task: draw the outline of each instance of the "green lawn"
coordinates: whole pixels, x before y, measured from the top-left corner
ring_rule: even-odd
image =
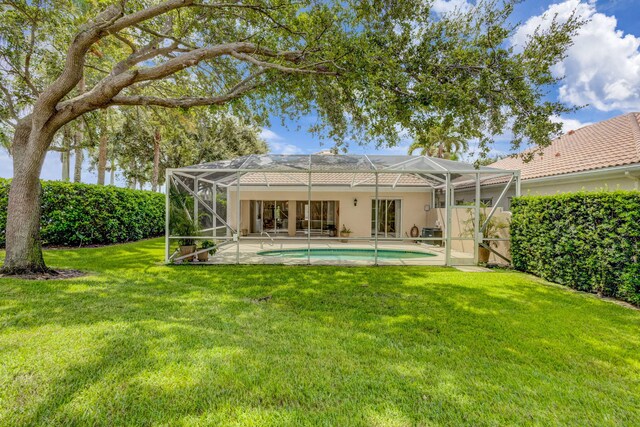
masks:
[[[162,241],[156,240],[97,249],[46,251],[50,266],[83,269],[94,273],[84,278],[61,281],[26,281],[0,279],[0,425],[361,425],[365,426],[463,425],[638,425],[640,418],[640,312],[543,283],[523,274],[506,272],[464,273],[448,268],[402,267],[162,266]]]

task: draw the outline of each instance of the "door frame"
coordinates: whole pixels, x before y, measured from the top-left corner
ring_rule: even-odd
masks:
[[[378,236],[384,238],[394,238],[398,239],[402,238],[402,228],[403,206],[403,202],[402,198],[390,196],[386,197],[371,198],[372,204],[371,203],[372,208],[371,212],[372,214],[371,223],[374,223],[375,219],[374,209],[376,200],[379,202],[385,202],[385,209],[379,209],[378,215],[384,215],[385,231],[383,232],[378,231]],[[389,236],[387,218],[387,211],[386,206],[388,201],[394,201],[396,205],[395,225],[396,231],[393,236]],[[374,237],[378,224],[374,224],[376,228],[371,230],[371,237]]]

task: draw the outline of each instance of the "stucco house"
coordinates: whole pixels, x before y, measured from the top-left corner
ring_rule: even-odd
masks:
[[[534,155],[532,160],[525,162],[521,156],[504,158],[488,166],[495,168],[515,170],[520,170],[521,195],[543,195],[584,190],[591,191],[605,189],[640,190],[640,113],[629,113],[570,131],[554,140],[550,145]],[[482,199],[490,206],[496,201],[503,187],[504,178],[490,178],[482,182]],[[471,202],[474,198],[474,192],[458,190],[454,202],[459,204]],[[513,191],[512,189],[498,205],[507,211]]]

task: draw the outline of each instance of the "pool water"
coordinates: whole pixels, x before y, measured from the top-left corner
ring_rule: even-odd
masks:
[[[310,255],[312,259],[327,260],[343,260],[341,261],[353,260],[374,261],[374,249],[333,248],[310,248]],[[432,257],[437,255],[427,252],[398,250],[382,250],[378,249],[378,259],[410,259]],[[306,258],[308,255],[308,249],[292,249],[288,250],[267,250],[258,252],[258,255],[267,256],[275,256],[285,258]]]

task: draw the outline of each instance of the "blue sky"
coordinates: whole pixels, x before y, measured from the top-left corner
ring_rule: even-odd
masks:
[[[587,106],[574,114],[555,118],[564,123],[564,132],[631,111],[640,111],[640,15],[639,0],[613,0],[605,1],[573,0],[561,1],[525,0],[514,12],[514,19],[524,23],[520,32],[514,36],[513,43],[524,40],[528,31],[548,21],[548,17],[557,14],[560,19],[567,16],[574,10],[589,21],[580,31],[562,64],[558,65],[556,72],[566,78],[550,93],[550,97],[570,104]],[[272,117],[271,126],[261,130],[273,153],[314,153],[332,146],[330,140],[321,145],[321,141],[307,133],[306,128],[317,119],[313,116],[307,116],[296,122],[286,121],[284,127],[279,117]],[[399,146],[377,150],[370,146],[349,145],[349,153],[405,154],[410,141],[403,141]],[[58,153],[49,153],[41,175],[43,179],[60,179],[61,171],[60,157]],[[439,13],[467,5],[466,0],[434,0],[434,9]],[[0,152],[0,177],[11,177],[11,160],[5,152]],[[494,143],[494,154],[509,153],[509,136],[505,135]],[[96,181],[95,172],[90,172],[86,161],[82,181],[91,183]]]
[[[567,16],[574,9],[590,21],[585,25],[576,38],[574,46],[569,50],[567,59],[558,67],[557,74],[566,76],[558,87],[552,89],[550,96],[572,105],[589,105],[573,114],[557,118],[564,123],[564,131],[574,130],[586,124],[604,120],[629,111],[640,111],[640,9],[637,0],[581,1],[577,0],[561,1],[548,1],[526,0],[517,6],[512,18],[524,24],[523,31],[515,36],[515,41],[524,39],[526,32],[545,22],[544,16],[552,16],[557,13],[560,19]],[[286,123],[282,126],[279,118],[273,118],[271,127],[263,130],[263,135],[270,145],[272,151],[278,153],[313,153],[327,148],[327,144],[323,145],[303,130],[296,130],[297,123]],[[404,141],[399,146],[377,150],[373,147],[353,144],[348,148],[350,153],[371,153],[406,154],[409,141]],[[443,14],[456,7],[464,7],[466,0],[435,0],[435,8]],[[509,153],[509,136],[505,136],[495,141],[494,150],[496,154]]]

